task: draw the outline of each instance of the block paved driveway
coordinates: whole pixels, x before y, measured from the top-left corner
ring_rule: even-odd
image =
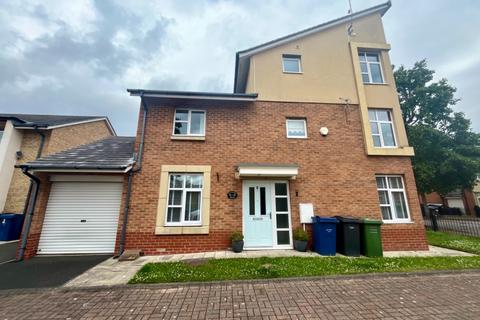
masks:
[[[165,286],[158,285],[142,286],[129,286],[89,289],[46,289],[7,291],[0,292],[0,319],[205,319],[380,319],[480,319],[480,271],[460,273],[400,276],[352,277],[298,280],[224,283]]]

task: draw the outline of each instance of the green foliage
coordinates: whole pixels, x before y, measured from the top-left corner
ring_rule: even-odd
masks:
[[[471,188],[480,169],[480,135],[471,130],[471,123],[462,112],[454,112],[452,108],[458,101],[454,96],[456,89],[448,83],[446,79],[442,79],[437,82],[433,82],[434,71],[427,68],[426,60],[416,62],[412,69],[407,69],[402,66],[394,71],[403,117],[406,127],[410,145],[414,147],[415,153],[413,164],[418,191],[424,193],[435,191],[444,194],[457,189]]]
[[[243,234],[239,231],[236,231],[232,233],[230,237],[231,242],[238,241],[240,241],[244,239],[244,238]]]
[[[308,241],[308,233],[302,229],[300,228],[298,228],[294,230],[293,235],[294,240],[304,241]]]
[[[369,273],[392,272],[406,272],[436,270],[469,269],[480,269],[480,256],[472,257],[432,257],[386,258],[355,258],[333,257],[312,257],[242,258],[210,260],[204,264],[195,266],[180,262],[151,263],[145,265],[128,283],[156,283],[229,280],[246,279],[261,279],[295,277]]]
[[[429,244],[436,246],[477,254],[480,254],[480,238],[476,237],[467,236],[445,233],[441,232],[427,231],[427,236]]]

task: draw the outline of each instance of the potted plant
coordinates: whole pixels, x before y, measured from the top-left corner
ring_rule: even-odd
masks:
[[[304,230],[300,228],[294,230],[293,239],[294,237],[294,248],[298,251],[302,252],[306,252],[307,251],[308,237],[308,233]]]
[[[233,232],[230,238],[232,246],[232,250],[237,253],[241,252],[243,251],[244,241],[243,242],[244,237],[242,233],[238,231],[234,231],[236,232]]]

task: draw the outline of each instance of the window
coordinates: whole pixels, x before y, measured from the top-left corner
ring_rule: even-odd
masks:
[[[377,109],[368,109],[369,117],[372,134],[373,141],[375,147],[386,147],[384,148],[392,147],[396,147],[395,137],[391,112],[389,110]]]
[[[286,119],[287,138],[307,138],[306,120],[304,119]]]
[[[205,134],[205,111],[193,110],[178,110],[178,108],[175,112],[173,134],[176,135],[202,136],[206,135]]]
[[[401,176],[376,176],[376,181],[380,205],[383,221],[388,222],[410,222],[408,208],[404,186],[403,180]]]
[[[359,52],[359,56],[361,71],[362,78],[364,83],[384,83],[383,78],[381,64],[379,56],[377,53]]]
[[[201,224],[201,209],[203,182],[203,174],[180,174],[174,173],[169,175],[169,182],[168,195],[167,210],[166,225],[184,225]]]
[[[301,56],[297,55],[283,55],[283,72],[286,73],[301,73]]]

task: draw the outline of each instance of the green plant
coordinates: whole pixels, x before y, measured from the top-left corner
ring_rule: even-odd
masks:
[[[232,233],[230,237],[231,242],[238,241],[242,241],[244,238],[243,234],[239,231],[236,231]]]
[[[300,228],[298,228],[294,230],[293,236],[294,240],[303,241],[308,241],[308,233],[304,230]]]

